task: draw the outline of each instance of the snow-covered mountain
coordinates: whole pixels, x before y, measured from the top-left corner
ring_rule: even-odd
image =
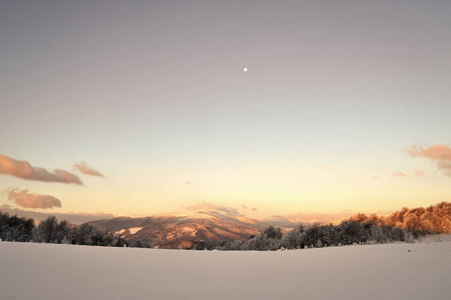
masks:
[[[89,222],[90,225],[99,228],[103,228],[118,234],[129,241],[134,242],[139,241],[163,248],[187,248],[202,242],[206,244],[214,242],[218,243],[229,240],[241,239],[245,239],[252,235],[258,234],[260,230],[267,226],[265,223],[238,215],[228,215],[216,210],[199,210],[191,212],[167,216],[155,216],[139,218],[121,217],[114,218]]]

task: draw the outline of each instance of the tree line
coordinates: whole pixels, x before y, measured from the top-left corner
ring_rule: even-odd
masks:
[[[364,223],[370,223],[378,225],[385,225],[405,229],[412,231],[425,231],[433,233],[451,233],[451,203],[446,202],[442,202],[432,206],[432,205],[426,208],[420,207],[410,209],[405,207],[400,210],[393,213],[389,216],[385,217],[374,214],[367,216],[364,214],[358,214],[350,218],[349,220]]]
[[[284,249],[299,249],[361,244],[369,244],[411,241],[415,238],[422,236],[430,232],[415,230],[407,230],[397,227],[382,225],[372,222],[358,221],[345,221],[338,225],[322,225],[316,224],[309,226],[301,225],[288,232],[284,233],[281,228],[270,226],[263,230],[260,234],[251,236],[245,240],[226,241],[221,243],[209,242],[200,242],[194,243],[191,249],[226,250],[256,250],[260,251]],[[89,224],[85,223],[79,226],[68,223],[65,219],[59,222],[55,216],[51,216],[35,225],[34,219],[21,218],[16,215],[12,216],[0,212],[0,240],[7,241],[65,244],[120,247],[127,246],[132,247],[149,248],[150,244],[137,241],[132,243],[109,231],[100,228],[96,228]]]
[[[46,219],[42,221],[36,226],[33,218],[28,219],[19,217],[17,215],[9,216],[9,214],[0,212],[0,240],[5,241],[30,242],[41,243],[69,244],[80,245],[122,247],[126,246],[135,247],[150,247],[150,245],[139,242],[131,243],[118,235],[106,230],[97,228],[85,223],[79,226],[71,224],[65,220],[60,221],[54,216],[50,216]]]
[[[239,240],[227,241],[215,247],[217,250],[259,250],[259,251],[284,249],[299,249],[361,244],[370,244],[412,241],[413,239],[426,234],[425,232],[416,231],[414,232],[390,226],[370,224],[353,221],[345,221],[338,225],[322,225],[316,224],[309,226],[301,225],[284,234],[280,228],[269,226],[256,236],[251,236],[246,240]]]

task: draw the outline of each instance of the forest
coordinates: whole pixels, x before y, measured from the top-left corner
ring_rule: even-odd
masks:
[[[139,242],[132,244],[119,236],[105,230],[96,228],[90,225],[85,223],[79,226],[68,223],[66,220],[58,221],[55,216],[50,216],[46,219],[40,222],[38,226],[35,225],[34,219],[30,218],[29,219],[18,217],[17,215],[9,216],[9,214],[0,212],[0,240],[5,241],[30,242],[41,243],[69,244],[78,245],[107,246],[124,247],[122,246],[144,247],[145,245]]]
[[[225,242],[214,248],[220,250],[256,250],[263,251],[267,250],[292,249],[319,248],[324,247],[364,244],[380,244],[398,242],[413,242],[414,239],[426,234],[426,232],[414,232],[388,226],[382,226],[352,221],[345,221],[338,225],[322,225],[316,224],[309,226],[301,225],[284,234],[281,229],[277,227],[270,226],[265,229],[258,235],[249,237],[247,240],[237,240]]]

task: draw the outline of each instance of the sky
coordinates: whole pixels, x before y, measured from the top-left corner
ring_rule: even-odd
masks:
[[[451,199],[451,21],[451,1],[60,1],[21,1],[3,0],[0,6],[0,205],[39,212],[128,215],[137,216],[174,213],[194,205],[208,207],[219,205],[238,209],[241,213],[257,219],[300,214],[326,214],[387,212],[406,207],[426,206]]]

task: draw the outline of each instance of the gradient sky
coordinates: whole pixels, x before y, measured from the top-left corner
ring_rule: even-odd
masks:
[[[103,212],[118,215],[147,215],[181,211],[184,207],[205,202],[239,208],[242,213],[255,218],[304,213],[374,212],[395,210],[404,207],[426,206],[451,199],[451,178],[428,157],[412,157],[407,150],[414,145],[425,148],[436,145],[451,145],[451,1],[38,1],[0,1],[0,154],[47,170],[62,169],[79,175],[84,185],[28,180],[0,173],[0,190],[15,188],[60,199],[62,206],[40,211],[53,212]],[[105,177],[85,175],[73,165],[82,161]],[[4,192],[0,197],[0,204],[15,205]]]

